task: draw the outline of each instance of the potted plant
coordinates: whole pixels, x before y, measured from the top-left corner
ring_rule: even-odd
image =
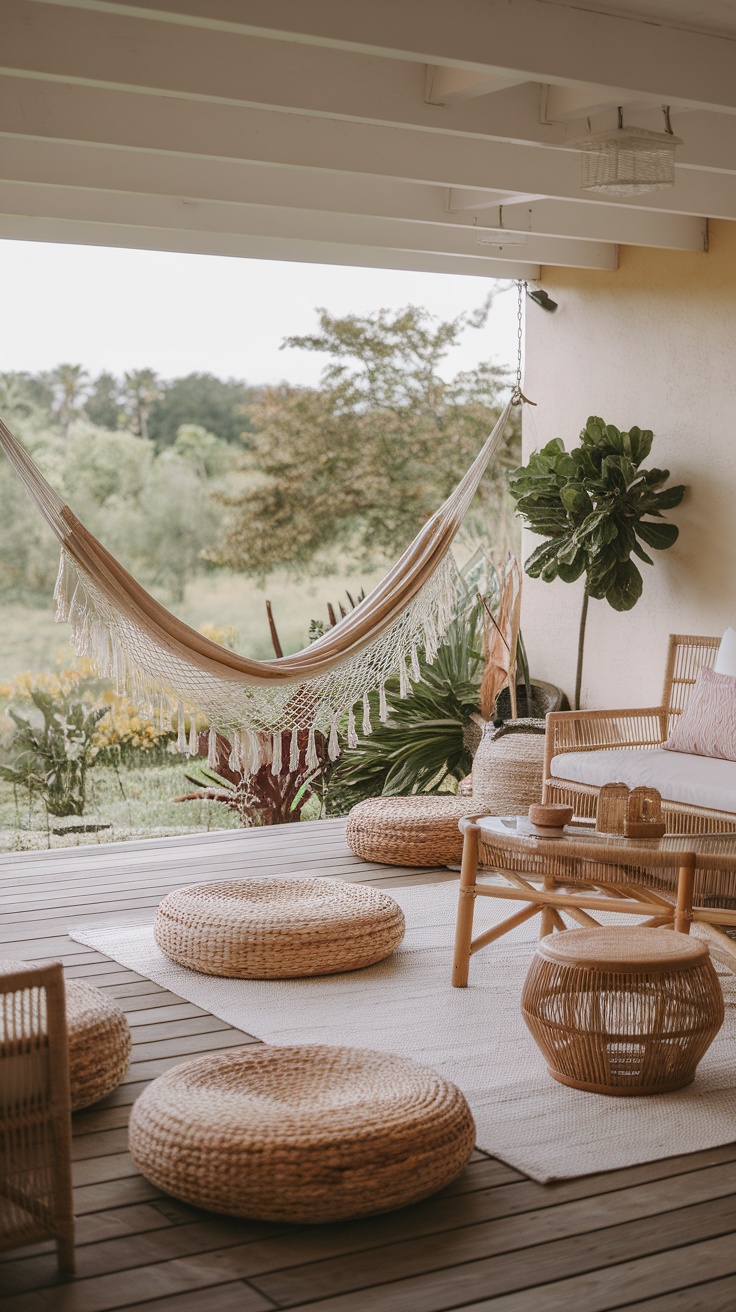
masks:
[[[591,597],[607,601],[616,611],[629,611],[639,599],[643,585],[642,576],[632,557],[649,564],[654,563],[642,544],[660,551],[671,547],[679,535],[677,526],[663,521],[663,512],[679,505],[686,489],[681,485],[666,487],[669,470],[640,468],[652,448],[653,432],[633,427],[626,433],[592,415],[580,435],[580,445],[568,453],[561,439],[554,439],[510,475],[510,491],[518,513],[532,532],[545,538],[524,564],[528,575],[549,581],[573,582],[582,576],[586,577],[579,631],[574,707],[579,708],[588,602]]]

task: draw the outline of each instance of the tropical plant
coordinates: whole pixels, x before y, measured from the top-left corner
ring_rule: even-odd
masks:
[[[299,761],[297,769],[274,775],[269,764],[262,766],[253,774],[231,768],[229,762],[231,743],[219,733],[216,740],[216,766],[202,765],[186,775],[187,780],[196,786],[196,791],[173,798],[175,802],[198,801],[215,801],[237,814],[241,824],[247,827],[287,823],[300,820],[304,806],[318,789],[328,766],[327,742],[322,734],[315,734],[315,747],[318,759],[318,766],[311,767],[307,764],[308,734],[306,730],[297,730]],[[282,758],[289,761],[292,733],[287,731],[282,734]],[[208,734],[201,734],[199,738],[199,755],[208,754]]]
[[[67,435],[71,421],[79,411],[88,381],[88,374],[82,365],[60,364],[48,375],[55,396],[54,415],[60,425],[63,435]]]
[[[485,603],[494,609],[497,602],[497,577],[486,559],[479,554],[463,570],[463,587],[456,605],[455,614],[433,663],[429,663],[423,651],[419,653],[420,680],[412,681],[409,695],[402,700],[397,676],[385,684],[388,719],[380,721],[378,693],[369,695],[372,734],[361,738],[356,749],[346,749],[330,771],[326,781],[325,800],[328,812],[342,813],[362,797],[389,794],[453,791],[472,766],[471,743],[477,732],[474,722],[480,708],[480,688],[484,667]]]
[[[94,740],[97,724],[107,712],[107,707],[91,707],[82,701],[67,697],[57,697],[35,688],[29,696],[39,716],[34,719],[10,707],[8,713],[15,727],[8,745],[10,765],[0,767],[0,778],[28,790],[31,795],[40,795],[48,812],[54,816],[83,815],[85,805],[87,771],[97,755]]]
[[[645,470],[640,467],[651,451],[654,433],[634,427],[625,432],[591,415],[580,435],[581,444],[568,453],[561,439],[554,439],[509,476],[510,491],[518,513],[532,532],[546,538],[525,562],[526,573],[549,583],[557,578],[568,583],[586,577],[579,631],[575,696],[575,707],[579,707],[589,598],[604,600],[617,611],[630,611],[642,594],[643,578],[632,557],[651,565],[653,561],[641,544],[662,551],[672,546],[680,533],[675,525],[663,522],[663,512],[679,505],[686,489],[680,485],[665,487],[670,471],[656,468]]]

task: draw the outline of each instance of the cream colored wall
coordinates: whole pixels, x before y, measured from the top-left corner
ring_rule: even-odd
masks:
[[[715,634],[736,623],[736,223],[712,223],[709,253],[700,255],[623,247],[619,271],[609,274],[551,268],[543,270],[541,284],[560,305],[553,315],[528,302],[525,391],[539,406],[524,413],[524,447],[526,454],[555,436],[574,446],[587,416],[594,413],[623,429],[636,425],[654,430],[655,442],[648,464],[671,469],[672,480],[689,485],[685,500],[670,516],[680,527],[680,539],[670,551],[654,554],[654,567],[641,564],[645,591],[634,610],[626,614],[615,613],[605,602],[590,602],[582,703],[592,707],[655,704],[659,702],[667,639],[669,632]],[[525,577],[523,628],[535,675],[562,685],[572,698],[582,585],[546,584]],[[525,557],[537,541],[525,534]]]

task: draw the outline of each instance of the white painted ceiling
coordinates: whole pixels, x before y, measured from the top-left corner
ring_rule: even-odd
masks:
[[[708,218],[736,220],[736,5],[726,0],[590,0],[578,5],[547,0],[415,0],[124,0],[3,0],[0,4],[0,236],[535,279],[544,264],[615,270],[621,244],[704,251]],[[674,188],[619,202],[581,191],[578,153],[570,143],[582,132],[614,125],[619,104],[628,123],[662,130],[662,104],[671,105],[675,132],[681,137]],[[499,226],[526,238],[522,246],[494,236]]]

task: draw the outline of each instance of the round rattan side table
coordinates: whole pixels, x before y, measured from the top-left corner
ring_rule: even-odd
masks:
[[[372,887],[332,879],[306,876],[280,877],[276,876],[196,885],[171,892],[158,906],[154,927],[155,940],[162,952],[177,964],[202,973],[233,978],[280,979],[332,974],[364,968],[388,957],[401,943],[405,928],[404,915],[394,899]]]
[[[299,1223],[323,1223],[388,1211],[418,1201],[450,1183],[464,1167],[472,1153],[475,1135],[472,1114],[461,1091],[433,1070],[396,1055],[360,1049],[315,1045],[293,1046],[255,1046],[200,1058],[170,1070],[153,1081],[135,1103],[130,1120],[130,1151],[141,1173],[159,1188],[195,1206],[229,1215]]]
[[[580,1090],[613,1095],[641,1095],[669,1092],[692,1082],[698,1064],[724,1021],[724,1003],[720,985],[705,942],[671,930],[639,927],[575,929],[547,936],[539,942],[522,994],[522,1012],[555,1080]]]

